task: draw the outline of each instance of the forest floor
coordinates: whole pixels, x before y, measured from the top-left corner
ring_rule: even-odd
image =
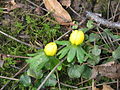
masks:
[[[7,0],[0,0],[0,90],[61,90],[119,90],[120,86],[119,84],[120,72],[120,11],[120,0],[52,0]],[[85,38],[82,44],[78,46],[72,45],[70,44],[69,37],[73,30],[78,30],[84,32]],[[51,42],[55,42],[58,46],[58,50],[57,54],[53,57],[47,57],[46,55],[42,55],[44,51],[43,50],[46,44]],[[46,58],[53,59],[51,60],[45,62]],[[38,66],[41,68],[37,71]],[[61,67],[57,66],[60,64]],[[40,60],[45,60],[41,62]]]

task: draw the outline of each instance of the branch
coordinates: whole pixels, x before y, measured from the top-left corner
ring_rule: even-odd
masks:
[[[59,62],[51,71],[43,81],[39,86],[37,89],[38,90],[40,90],[45,83],[51,75],[56,69],[58,66],[62,64],[62,62],[66,60],[66,58],[65,58]]]
[[[11,55],[7,54],[8,55],[4,54],[0,54],[0,56],[4,57],[5,55],[5,57],[18,58],[30,59],[32,57],[20,56]]]
[[[39,48],[35,46],[33,45],[31,45],[27,43],[26,43],[15,38],[14,37],[7,34],[1,31],[0,32],[0,33],[16,41],[22,44],[26,45],[30,47]]]
[[[0,76],[0,78],[2,78],[12,80],[18,80],[20,79],[13,78],[2,76]]]
[[[117,81],[113,81],[113,82],[104,83],[100,84],[95,85],[97,86],[100,86],[106,84],[112,84],[117,83]],[[75,89],[76,90],[81,90],[85,89],[92,88],[92,86],[88,86],[86,87]]]
[[[99,23],[108,27],[120,29],[120,23],[116,22],[109,21],[105,19],[101,18],[94,13],[87,11],[86,12],[86,17],[89,18],[93,19],[95,22]]]

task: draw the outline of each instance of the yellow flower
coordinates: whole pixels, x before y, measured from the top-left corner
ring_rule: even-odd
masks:
[[[47,56],[54,56],[55,55],[57,51],[57,47],[56,43],[52,42],[49,43],[45,46],[44,51]]]
[[[69,41],[74,45],[80,45],[84,40],[84,35],[83,31],[80,31],[76,30],[72,32],[70,36]]]

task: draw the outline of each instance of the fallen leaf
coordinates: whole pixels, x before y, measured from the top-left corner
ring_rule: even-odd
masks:
[[[108,63],[95,66],[93,69],[92,76],[91,78],[96,78],[98,75],[105,76],[109,78],[118,79],[120,78],[120,64],[119,64],[112,62],[108,62]]]
[[[94,87],[93,86],[92,90],[101,90],[101,89]]]
[[[57,0],[43,0],[44,3],[46,8],[47,8],[48,11],[52,13],[57,22],[61,24],[62,23],[66,23],[67,22],[68,23],[72,21],[71,16],[69,14],[61,5]]]
[[[115,90],[109,86],[111,85],[107,85],[105,84],[104,83],[103,88],[102,90]]]
[[[66,8],[70,7],[71,3],[71,0],[61,0],[59,1],[63,4],[61,5],[68,7]]]

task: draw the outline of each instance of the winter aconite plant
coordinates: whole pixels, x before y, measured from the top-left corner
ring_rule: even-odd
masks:
[[[47,63],[48,64],[49,62],[49,66],[47,65],[46,69],[47,68],[48,70],[48,66],[50,70],[51,69],[55,66],[55,65],[59,63],[59,60],[53,56],[55,55],[57,51],[57,47],[56,43],[52,42],[48,43],[45,47],[43,51],[43,49],[39,51],[41,52],[37,53],[37,55],[32,58],[28,60],[27,59],[27,63],[31,64],[29,65],[30,67],[30,69],[34,70],[38,70],[38,71],[42,69],[42,68],[46,66]]]
[[[83,31],[75,30],[76,31],[72,31],[71,35],[70,33],[69,41],[56,41],[57,44],[61,45],[65,45],[65,47],[56,54],[59,55],[59,59],[60,59],[67,55],[67,60],[68,62],[72,62],[74,60],[75,56],[76,56],[79,63],[82,63],[86,60],[84,59],[86,54],[89,58],[90,57],[81,46],[82,42],[83,44],[84,39],[85,35],[84,37],[84,32]]]

